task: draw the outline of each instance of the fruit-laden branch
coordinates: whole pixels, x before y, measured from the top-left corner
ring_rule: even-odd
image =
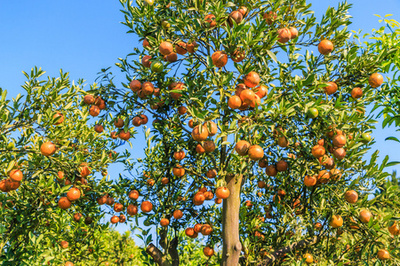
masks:
[[[302,240],[298,242],[292,244],[276,251],[271,254],[267,255],[267,258],[260,262],[257,266],[265,266],[274,262],[281,257],[286,254],[294,251],[298,249],[302,249],[308,246],[311,246],[317,244],[320,240],[321,238],[317,236],[312,237],[314,238]]]
[[[147,246],[146,251],[154,260],[159,266],[171,266],[171,264],[159,249],[151,243]]]

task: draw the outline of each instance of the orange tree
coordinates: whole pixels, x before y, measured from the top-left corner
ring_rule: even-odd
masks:
[[[398,47],[388,47],[380,51],[375,44],[361,42],[357,36],[352,37],[347,27],[350,23],[349,4],[345,2],[327,10],[319,23],[305,0],[285,1],[197,1],[121,1],[125,18],[124,24],[141,39],[143,45],[116,64],[126,76],[127,82],[117,85],[108,69],[103,69],[100,79],[100,88],[94,92],[107,101],[109,113],[100,116],[102,124],[116,126],[110,137],[128,139],[132,127],[144,127],[153,116],[151,129],[146,129],[147,146],[144,159],[127,165],[132,175],[120,178],[118,192],[136,223],[141,226],[137,215],[145,217],[141,235],[153,260],[160,265],[179,265],[187,239],[203,236],[203,250],[205,257],[197,264],[246,265],[292,265],[294,261],[332,265],[343,263],[385,261],[398,264],[399,229],[397,225],[399,200],[397,187],[380,190],[388,175],[383,168],[396,164],[385,158],[379,166],[376,152],[367,160],[363,159],[373,143],[371,133],[376,122],[369,108],[382,105],[381,97],[393,90],[379,73],[386,73]],[[157,240],[154,246],[149,227],[156,225]],[[181,237],[183,229],[187,237]]]
[[[29,74],[25,73],[27,80],[23,86],[25,93],[11,100],[8,99],[6,90],[1,89],[0,152],[1,177],[0,184],[0,202],[1,206],[0,213],[1,249],[0,260],[2,265],[41,265],[53,263],[59,264],[68,261],[77,265],[89,265],[83,263],[84,259],[96,261],[103,250],[96,236],[100,235],[109,226],[100,222],[105,213],[99,206],[96,199],[108,192],[112,196],[113,184],[105,178],[95,178],[94,173],[102,171],[105,175],[107,165],[111,162],[117,160],[117,156],[108,152],[116,146],[107,139],[93,131],[93,127],[87,125],[89,111],[86,107],[81,110],[81,93],[83,89],[82,80],[72,85],[67,73],[62,73],[56,78],[41,78],[45,71],[35,68]]]

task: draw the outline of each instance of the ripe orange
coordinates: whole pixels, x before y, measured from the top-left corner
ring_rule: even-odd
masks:
[[[175,165],[177,166],[173,168],[173,172],[174,176],[181,177],[185,174],[185,169],[180,165]]]
[[[311,187],[316,185],[317,181],[317,180],[316,176],[314,176],[306,175],[304,178],[304,185],[308,187]]]
[[[215,15],[211,14],[209,14],[205,16],[205,21],[208,28],[211,28],[216,26],[217,25],[216,20],[216,19]]]
[[[351,92],[351,96],[353,99],[357,99],[362,97],[363,93],[363,90],[361,88],[357,87],[356,87],[354,88],[353,88]]]
[[[202,228],[203,225],[201,224],[196,224],[193,229],[195,230],[193,231],[197,233],[201,232]]]
[[[259,188],[265,188],[266,186],[266,185],[265,181],[258,181],[257,185],[258,185]]]
[[[142,93],[147,96],[148,95],[149,95],[153,94],[154,90],[154,87],[152,83],[150,82],[144,82],[142,85]]]
[[[324,86],[325,93],[329,95],[333,95],[332,94],[336,93],[336,92],[338,89],[338,87],[336,83],[334,82],[330,82],[326,83],[328,84],[325,88]]]
[[[185,83],[179,82],[174,82],[170,84],[169,87],[170,90],[183,90],[184,84]],[[182,98],[182,94],[174,92],[170,92],[171,97],[175,100],[178,100],[181,96]]]
[[[275,166],[273,165],[269,165],[267,166],[265,171],[268,176],[276,176],[277,172],[277,170]]]
[[[366,210],[362,210],[359,215],[359,220],[360,218],[361,222],[366,223],[368,223],[372,217],[372,215],[370,211]]]
[[[169,179],[167,177],[163,177],[161,180],[161,182],[164,186],[165,185],[169,183]]]
[[[46,142],[42,144],[40,148],[41,154],[45,156],[49,156],[53,155],[56,151],[56,145],[51,142]]]
[[[57,113],[53,115],[53,119],[57,121],[54,124],[54,125],[58,125],[62,123],[63,123],[64,119],[64,115],[60,112],[57,112]]]
[[[239,96],[235,95],[231,97],[230,97],[228,101],[228,106],[232,109],[239,109],[242,105],[242,101]]]
[[[250,143],[244,140],[241,140],[236,143],[235,148],[236,152],[240,155],[243,156],[247,155],[250,147],[251,146]]]
[[[142,212],[146,212],[146,213],[151,211],[153,207],[153,204],[149,201],[144,201],[143,203],[142,201],[141,208]]]
[[[324,184],[328,183],[331,177],[331,176],[330,172],[329,172],[325,170],[323,170],[321,171],[318,172],[317,180],[318,178],[318,183],[320,183]]]
[[[121,223],[125,223],[126,221],[126,216],[122,214],[120,214],[119,219],[120,224]]]
[[[294,39],[298,37],[299,33],[297,29],[298,28],[292,27],[290,28],[289,29],[289,30],[291,34],[291,35],[290,39]]]
[[[114,125],[118,128],[122,128],[124,125],[124,120],[120,118],[116,118],[114,121]]]
[[[132,91],[135,92],[139,92],[137,91],[141,90],[141,82],[137,80],[133,80],[131,81],[129,86]]]
[[[278,30],[278,42],[283,43],[287,43],[291,38],[291,33],[289,29],[287,28],[282,28]]]
[[[108,196],[106,200],[106,204],[110,206],[112,206],[115,202],[114,198],[113,198],[109,196]]]
[[[205,200],[205,197],[203,192],[198,192],[194,195],[193,200],[193,204],[197,206],[200,205],[202,205]]]
[[[206,191],[205,193],[204,191],[205,200],[211,200],[214,196],[214,194],[210,191]]]
[[[176,53],[180,54],[181,55],[185,55],[187,53],[186,44],[185,42],[181,41],[180,41],[175,45],[175,49]]]
[[[93,95],[85,95],[83,100],[85,104],[89,105],[94,103],[95,101],[95,99]]]
[[[289,143],[286,137],[284,136],[280,136],[278,139],[278,145],[283,148],[288,147]]]
[[[396,236],[400,235],[400,230],[398,226],[397,227],[397,223],[395,220],[392,225],[389,225],[388,229],[390,233],[394,236]]]
[[[64,209],[64,210],[69,208],[71,206],[71,202],[69,201],[67,197],[61,197],[58,202],[58,204],[59,208]]]
[[[75,213],[73,216],[73,218],[75,222],[79,222],[82,217],[82,214],[80,213]]]
[[[108,196],[106,195],[104,195],[98,198],[97,199],[97,203],[100,205],[102,205],[106,203]]]
[[[206,126],[202,125],[198,125],[194,127],[191,134],[194,140],[199,141],[203,141],[207,139],[208,135],[208,131]]]
[[[132,119],[132,124],[137,127],[140,126],[142,121],[139,116],[137,116]]]
[[[216,149],[216,145],[215,145],[214,141],[210,140],[206,141],[204,141],[203,145],[202,145],[206,153],[208,153],[212,152]]]
[[[160,221],[160,225],[163,227],[167,227],[169,225],[170,221],[166,218],[162,218]]]
[[[283,160],[280,160],[276,165],[276,167],[277,171],[282,172],[287,170],[288,168],[289,167],[287,162]]]
[[[72,188],[68,191],[66,197],[67,195],[68,200],[72,202],[72,201],[76,201],[77,200],[81,197],[81,193],[79,189],[74,187]]]
[[[118,135],[120,139],[125,140],[129,140],[130,136],[130,132],[128,131],[126,132],[123,130],[122,129]]]
[[[104,131],[104,127],[102,125],[98,124],[97,123],[94,127],[94,130],[98,133],[102,133]]]
[[[175,152],[174,153],[173,157],[177,160],[183,160],[185,157],[185,152],[183,150],[179,150],[181,151]]]
[[[257,145],[253,145],[249,147],[248,152],[249,158],[254,161],[257,161],[263,158],[264,156],[264,152],[261,146]]]
[[[133,200],[137,200],[139,196],[139,192],[137,190],[133,190],[129,192],[128,197]]]
[[[325,149],[323,146],[319,145],[315,145],[314,147],[313,145],[312,151],[312,155],[316,158],[320,158],[325,155],[326,150]]]
[[[333,215],[330,220],[329,225],[334,228],[337,228],[342,226],[343,224],[343,220],[341,216],[339,215]]]
[[[68,261],[67,261],[64,266],[74,266],[74,264],[72,262]]]
[[[119,222],[119,217],[114,215],[115,216],[112,216],[110,220],[112,224],[115,224]]]
[[[179,218],[180,220],[183,216],[183,212],[180,210],[175,210],[173,213],[173,217],[178,220]]]
[[[214,66],[220,68],[224,67],[227,63],[228,59],[228,57],[225,51],[217,51],[213,53],[211,57]]]
[[[178,109],[178,113],[181,115],[183,115],[187,112],[187,108],[184,106],[180,106]]]
[[[383,76],[381,74],[377,73],[373,73],[369,78],[369,84],[372,88],[376,88],[382,85],[383,83]]]
[[[232,26],[233,26],[233,22],[234,20],[236,24],[240,24],[243,19],[243,15],[240,11],[236,10],[237,11],[232,11],[229,16],[228,21],[229,25]]]
[[[148,55],[147,55],[143,56],[143,57],[141,61],[143,66],[147,68],[150,68],[151,64],[151,61],[150,60],[152,57]]]
[[[188,228],[186,229],[185,230],[185,234],[190,237],[192,238],[196,238],[198,233],[195,232],[193,228]]]
[[[203,252],[205,256],[210,257],[214,255],[214,249],[208,246],[207,246],[203,248]]]
[[[164,60],[165,60],[171,63],[176,62],[178,59],[177,53],[173,52],[169,54],[165,56],[164,55]]]
[[[381,260],[386,260],[390,259],[390,255],[388,251],[384,249],[380,249],[377,254],[378,258]]]
[[[255,94],[260,98],[261,98],[265,97],[268,93],[268,89],[265,85],[261,85],[257,87],[253,90],[255,90]]]
[[[227,199],[229,197],[230,193],[229,189],[226,187],[218,187],[215,192],[216,197],[220,198],[221,199]]]
[[[132,216],[137,214],[138,210],[138,207],[136,205],[130,204],[127,207],[127,211],[128,215]]]
[[[194,41],[190,42],[188,42],[186,46],[188,52],[190,53],[194,53],[195,51],[195,47],[197,47],[197,43]]]
[[[234,62],[238,63],[244,60],[246,56],[246,55],[245,51],[242,50],[238,48],[231,54],[231,58]]]
[[[212,121],[208,121],[204,123],[204,127],[205,125],[208,131],[208,136],[210,136],[210,137],[215,135],[218,131],[218,127],[217,127],[216,123],[215,123]]]
[[[318,50],[321,54],[326,55],[330,54],[333,51],[334,47],[332,42],[328,40],[324,40],[320,42],[318,46]]]
[[[148,38],[144,38],[143,42],[142,43],[143,48],[144,47],[151,48],[151,47],[147,39]]]
[[[213,231],[212,227],[210,226],[212,225],[207,224],[203,224],[201,228],[201,233],[204,235],[210,235]]]
[[[165,41],[161,43],[159,47],[159,52],[163,55],[167,55],[173,52],[173,45],[169,42]]]
[[[303,255],[303,259],[304,258],[306,263],[308,264],[312,264],[313,262],[313,256],[311,254],[307,253]]]
[[[333,155],[339,160],[343,159],[346,155],[346,151],[342,148],[338,148],[333,151]]]
[[[21,170],[17,169],[13,169],[15,170],[11,170],[9,174],[10,179],[15,182],[21,182],[23,178],[23,174]]]
[[[83,162],[85,163],[81,163],[79,167],[79,171],[81,176],[84,177],[88,176],[91,172],[89,168],[87,163]]]
[[[217,171],[215,169],[211,169],[207,171],[206,176],[209,178],[215,178],[217,175]]]
[[[248,8],[246,6],[242,6],[237,10],[242,14],[243,18],[247,16],[249,12]]]
[[[345,200],[349,203],[353,204],[357,202],[358,198],[358,196],[357,192],[353,190],[350,190],[348,191],[344,194]]]
[[[247,87],[252,88],[258,86],[260,82],[260,78],[258,74],[256,72],[252,71],[251,70],[244,78],[244,82]]]
[[[268,25],[271,25],[277,18],[277,14],[275,12],[271,11],[265,13],[264,12],[263,17],[266,21]]]
[[[120,203],[115,203],[114,206],[114,210],[115,212],[119,212],[123,211],[123,205]]]
[[[89,110],[89,114],[94,117],[98,116],[100,112],[100,108],[98,106],[92,105],[94,106],[91,106]]]

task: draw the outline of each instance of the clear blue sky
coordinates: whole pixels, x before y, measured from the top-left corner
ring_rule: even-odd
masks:
[[[1,0],[0,5],[0,87],[9,91],[9,95],[13,97],[23,92],[20,86],[24,83],[25,77],[21,74],[21,70],[28,71],[35,66],[41,67],[51,76],[57,76],[60,68],[69,73],[73,79],[84,78],[88,83],[92,83],[101,68],[111,66],[116,62],[118,57],[122,57],[131,52],[133,48],[140,45],[137,37],[131,34],[126,34],[127,28],[119,23],[123,18],[118,0],[102,0],[69,0],[11,1]],[[353,17],[353,24],[349,27],[354,30],[362,29],[366,33],[379,26],[378,19],[372,14],[394,14],[394,19],[400,20],[400,0],[382,0],[378,2],[374,0],[350,0],[354,5],[350,12]],[[382,131],[380,125],[373,136],[377,142],[374,148],[381,150],[380,155],[390,154],[391,160],[400,161],[400,144],[393,142],[385,142],[383,137],[397,134],[393,129]],[[328,6],[337,6],[338,0],[312,0],[313,8],[319,18]],[[134,142],[134,153],[138,156],[143,156],[142,133]],[[109,174],[116,177],[119,167],[113,167]],[[118,230],[125,231],[128,227],[119,224]],[[118,75],[119,71],[114,67],[114,72]]]

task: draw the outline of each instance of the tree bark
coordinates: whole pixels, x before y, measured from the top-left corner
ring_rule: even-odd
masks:
[[[165,255],[155,246],[152,243],[147,246],[146,251],[154,260],[159,266],[172,266]]]
[[[239,219],[240,201],[240,197],[242,181],[242,175],[236,176],[227,175],[226,180],[228,188],[230,192],[230,196],[223,201],[222,233],[223,243],[223,251],[222,255],[221,266],[237,266],[239,262],[240,255],[242,248],[239,237]]]

